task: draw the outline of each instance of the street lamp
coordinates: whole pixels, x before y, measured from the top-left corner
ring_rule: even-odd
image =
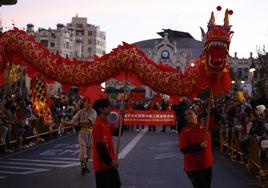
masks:
[[[255,66],[252,62],[250,67],[249,72],[254,73],[256,70]]]
[[[241,84],[244,84],[246,82],[243,80],[241,80]]]
[[[252,74],[251,82],[252,92],[252,96],[254,93],[254,80],[253,82],[254,77],[254,73],[256,70],[255,66],[252,62],[249,70],[249,72],[253,73]]]
[[[235,84],[235,82],[236,81],[232,80],[232,84]]]

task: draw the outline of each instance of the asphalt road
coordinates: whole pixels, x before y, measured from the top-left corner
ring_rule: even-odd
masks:
[[[77,134],[62,137],[42,144],[20,153],[14,153],[4,158],[0,159],[0,188],[30,188],[34,187],[43,188],[62,188],[95,187],[94,177],[94,173],[84,176],[80,176],[80,165],[78,157],[78,153]],[[124,188],[191,188],[191,184],[183,171],[183,156],[178,150],[178,139],[176,133],[169,132],[163,133],[159,129],[155,132],[147,132],[144,130],[140,132],[132,131],[125,131],[122,139],[122,143],[120,155],[120,167],[119,169],[122,182]],[[213,177],[212,188],[250,188],[257,187],[257,179],[248,173],[244,167],[228,160],[216,153],[214,155],[215,163],[213,170]]]

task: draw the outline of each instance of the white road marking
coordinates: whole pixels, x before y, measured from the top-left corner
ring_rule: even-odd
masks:
[[[27,166],[30,166],[49,167],[68,168],[67,167],[77,166],[81,165],[78,158],[53,158],[43,159],[45,158],[39,159],[29,159],[15,158],[11,158],[6,161],[0,161],[0,164],[3,164],[2,166],[0,165],[0,173],[4,174],[23,175],[32,174],[51,170],[52,169],[40,168],[33,168]],[[0,176],[0,180],[6,178],[6,176]],[[19,166],[10,166],[12,165],[21,165]],[[9,166],[5,166],[5,164],[7,165]]]
[[[65,154],[78,155],[79,151],[80,150],[75,149],[77,150],[69,149],[49,149],[51,150],[47,150],[39,154],[41,156],[60,156]]]
[[[148,127],[145,128],[137,135],[122,149],[119,154],[119,159],[123,159],[126,158],[126,157],[128,154],[136,145],[146,133],[148,131]]]
[[[4,166],[0,165],[0,168],[4,168],[17,169],[31,170],[41,170],[39,168],[25,167],[9,166]],[[47,168],[46,170],[48,170]]]
[[[157,154],[152,158],[156,159],[171,158],[172,157],[183,158],[183,156],[182,155],[178,153],[171,152],[169,153],[163,153]]]
[[[63,151],[64,150],[54,149],[50,149],[52,150],[48,150],[43,152],[38,155],[43,156],[56,156],[57,154],[58,153]]]
[[[176,153],[163,153],[161,154],[157,154],[154,156],[163,156],[170,155],[174,155]]]
[[[22,165],[26,165],[35,166],[48,167],[52,167],[65,168],[75,166],[77,166],[81,164],[78,162],[70,163],[65,165],[61,165],[47,164],[43,164],[31,163],[15,162],[0,162],[0,164],[7,164]]]
[[[25,175],[32,174],[40,172],[49,171],[49,170],[42,169],[38,171],[27,171],[21,172],[7,171],[0,171],[0,173],[10,174],[19,175]]]
[[[15,174],[19,175],[32,174],[34,173],[48,171],[52,169],[35,168],[25,167],[28,166],[51,167],[65,168],[75,166],[79,166],[80,164],[80,159],[78,158],[73,158],[55,157],[51,157],[46,159],[47,158],[35,159],[28,159],[16,158],[12,158],[7,161],[0,161],[0,164],[4,165],[0,165],[1,171],[0,169],[0,173],[9,174]],[[119,154],[119,159],[124,159],[129,153],[138,143],[148,130],[148,128],[145,128],[140,132],[123,148]],[[50,155],[55,155],[56,152],[62,152],[62,150],[50,150],[46,152],[52,152],[48,154]],[[1,178],[6,178],[6,176],[1,176],[0,175],[0,180]],[[18,166],[9,166],[11,165],[21,165],[20,167]],[[41,155],[47,154],[43,152]],[[92,159],[88,160],[92,162]],[[5,166],[5,164],[8,165],[8,166]]]
[[[43,160],[29,159],[22,159],[16,158],[12,158],[8,160],[19,161],[33,162],[37,162],[52,163],[56,163],[69,164],[73,162],[61,161],[47,160]]]
[[[0,166],[0,168],[11,169],[27,170],[28,171],[18,172],[14,171],[0,170],[0,173],[11,174],[22,175],[31,174],[39,172],[49,171],[49,169],[32,168],[26,167],[22,167],[6,166]]]
[[[167,158],[176,157],[178,156],[174,154],[172,155],[168,155],[156,157],[153,158],[155,159],[160,159]]]
[[[54,158],[50,158],[48,159],[53,159],[66,160],[76,161],[80,161],[80,159],[78,158],[64,158],[56,157],[52,157]]]
[[[160,143],[160,146],[175,145],[178,145],[178,142],[174,142],[170,141],[172,142],[164,142]]]
[[[62,158],[58,157],[54,157],[49,159],[53,159],[66,160],[79,161],[81,160],[78,158]],[[93,159],[88,159],[88,161],[93,161]]]

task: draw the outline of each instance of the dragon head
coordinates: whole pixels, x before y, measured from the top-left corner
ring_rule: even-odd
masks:
[[[229,13],[231,16],[232,12],[232,11],[227,9],[225,12],[224,25],[216,25],[215,23],[215,19],[213,11],[211,14],[211,17],[208,24],[208,30],[206,34],[204,32],[201,27],[202,33],[202,40],[204,43],[204,49],[203,51],[205,56],[206,62],[206,66],[208,71],[214,73],[222,72],[226,66],[228,58],[230,41],[233,34],[231,30],[231,26],[229,24]]]

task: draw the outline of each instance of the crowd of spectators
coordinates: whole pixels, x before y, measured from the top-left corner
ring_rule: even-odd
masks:
[[[268,163],[268,107],[267,99],[263,96],[252,97],[246,96],[240,97],[228,95],[230,96],[218,97],[214,98],[214,104],[211,113],[211,118],[213,121],[212,135],[214,148],[221,148],[224,155],[229,156],[234,153],[232,157],[246,164],[249,162],[250,156],[252,149],[260,151],[260,159],[262,164]],[[58,136],[64,133],[64,122],[72,119],[74,113],[81,109],[83,97],[75,96],[70,96],[64,93],[50,97],[51,105],[52,122],[47,126],[37,126],[42,124],[41,118],[32,111],[32,104],[27,92],[23,90],[16,90],[16,88],[11,88],[4,100],[5,100],[0,109],[0,145],[4,147],[7,152],[11,151],[15,148],[10,146],[10,142],[15,141],[25,147],[30,147],[36,144],[34,139],[27,140],[26,137],[36,135],[42,131],[39,127],[48,127],[50,131],[55,129]],[[205,120],[207,104],[206,100],[197,99],[191,100],[183,97],[174,104],[170,104],[168,100],[155,101],[153,100],[125,100],[127,101],[117,100],[111,101],[115,110],[127,109],[140,110],[174,110],[176,117],[176,126],[170,126],[170,131],[175,132],[179,134],[185,124],[184,113],[186,109],[191,108],[197,113],[200,120]],[[123,126],[127,130],[135,130],[139,131],[145,127],[137,124],[130,126]],[[158,129],[151,125],[148,131],[157,131],[166,132],[168,126],[162,126]],[[252,142],[257,143],[253,146],[259,148],[252,148]],[[236,150],[233,150],[234,145]]]
[[[68,94],[64,93],[50,97],[51,102],[51,106],[50,110],[52,115],[51,123],[44,125],[42,118],[35,114],[33,110],[33,106],[26,88],[20,89],[14,85],[9,88],[7,94],[3,98],[3,91],[1,94],[2,101],[0,111],[0,146],[4,152],[11,152],[18,149],[32,147],[37,143],[37,139],[35,135],[41,134],[47,131],[58,130],[54,132],[56,132],[56,136],[64,134],[64,128],[63,121],[71,119],[74,113],[80,109],[81,105],[82,98],[78,96],[69,96]],[[46,141],[46,136],[38,138],[40,141]]]
[[[262,164],[268,163],[268,99],[263,95],[256,95],[252,97],[242,94],[241,98],[241,91],[239,96],[238,93],[232,95],[217,97],[214,98],[214,104],[211,111],[211,120],[213,123],[212,133],[213,149],[222,149],[223,154],[229,157],[232,155],[233,159],[238,160],[243,163],[247,164],[249,162],[250,154],[260,150],[260,159]],[[163,100],[158,102],[141,100],[137,101],[124,101],[125,109],[144,110],[174,110],[176,115],[176,126],[171,126],[170,130],[179,133],[184,126],[185,122],[184,117],[184,113],[186,109],[191,108],[197,113],[200,120],[206,120],[207,99],[196,99],[192,100],[182,97],[177,103],[170,105],[167,100]],[[125,127],[126,130],[133,130],[134,128],[138,131],[144,128],[145,126],[135,125]],[[118,110],[123,107],[123,102],[120,100],[114,102],[114,108]],[[156,126],[149,126],[149,131],[157,131]],[[165,132],[167,126],[163,126],[160,131]],[[258,148],[252,148],[253,145]],[[255,145],[251,142],[257,143]]]
[[[261,160],[262,163],[266,162],[266,151],[268,147],[263,144],[265,140],[268,140],[268,118],[267,99],[263,98],[253,98],[247,97],[242,100],[238,100],[237,98],[226,97],[225,100],[219,100],[216,104],[215,109],[216,113],[215,118],[215,123],[214,140],[224,144],[223,153],[228,156],[232,155],[235,159],[240,161],[246,164],[249,162],[250,154],[256,151],[259,151]],[[260,148],[252,148],[253,145],[258,147]],[[253,143],[253,142],[257,144],[255,145]]]

